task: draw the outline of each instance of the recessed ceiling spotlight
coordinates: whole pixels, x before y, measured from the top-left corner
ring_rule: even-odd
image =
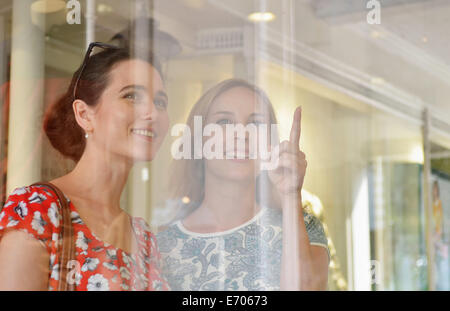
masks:
[[[59,0],[40,0],[32,3],[31,8],[32,12],[34,12],[44,14],[54,13],[65,9],[66,5],[65,1]]]
[[[381,85],[385,83],[385,80],[383,78],[379,77],[374,77],[372,78],[371,79],[371,83],[377,85]]]
[[[249,14],[248,17],[249,20],[255,22],[268,22],[273,20],[274,18],[275,20],[275,16],[273,13],[269,12],[256,12]]]
[[[32,3],[30,7],[31,19],[32,23],[40,29],[46,34],[55,25],[60,25],[66,22],[66,2],[61,0],[39,0]]]
[[[99,4],[98,4],[97,8],[97,12],[102,13],[109,13],[113,12],[113,8],[110,6],[106,4],[102,3],[101,3]]]
[[[428,42],[428,38],[424,36],[422,39],[423,42],[426,43]]]

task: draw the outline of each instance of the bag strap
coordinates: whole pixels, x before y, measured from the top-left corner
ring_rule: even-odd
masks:
[[[59,278],[58,291],[71,291],[75,290],[75,284],[72,282],[68,282],[68,274],[71,267],[68,266],[71,260],[75,260],[75,248],[73,236],[73,227],[71,221],[71,213],[68,201],[62,191],[54,185],[48,182],[40,182],[32,184],[32,186],[44,186],[51,189],[57,196],[59,208],[63,221],[61,230],[62,244],[58,246],[59,264]]]

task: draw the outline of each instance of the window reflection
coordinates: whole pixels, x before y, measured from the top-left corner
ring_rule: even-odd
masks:
[[[263,90],[272,104],[280,140],[288,140],[295,108],[302,105],[302,133],[300,145],[308,160],[302,195],[304,209],[322,224],[330,257],[328,281],[328,290],[446,290],[450,289],[449,231],[450,211],[449,184],[450,132],[448,98],[449,54],[440,30],[447,28],[450,5],[443,2],[432,4],[422,0],[412,4],[396,1],[381,9],[381,24],[372,24],[367,21],[368,9],[336,2],[303,0],[220,1],[192,0],[155,1],[83,0],[77,1],[81,10],[79,16],[62,1],[7,0],[0,3],[0,103],[1,107],[0,154],[2,175],[0,182],[2,206],[12,189],[40,180],[50,180],[71,171],[76,164],[60,155],[51,145],[41,130],[44,111],[62,95],[69,85],[73,72],[77,69],[90,42],[97,41],[133,49],[136,54],[150,48],[161,61],[168,102],[167,111],[170,121],[169,132],[153,162],[137,163],[131,171],[121,198],[121,207],[131,215],[145,218],[155,233],[190,214],[198,198],[187,192],[174,196],[169,174],[174,161],[171,150],[176,137],[169,134],[173,125],[185,123],[194,105],[207,90],[228,79],[240,79]],[[258,191],[269,193],[274,189],[268,184],[263,184]],[[430,111],[430,119],[424,118],[424,110]],[[261,250],[253,260],[264,258]],[[235,121],[219,121],[221,126]]]

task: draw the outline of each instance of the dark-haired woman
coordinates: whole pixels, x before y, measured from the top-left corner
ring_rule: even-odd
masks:
[[[44,123],[44,129],[52,145],[65,156],[74,160],[77,166],[69,173],[50,182],[62,191],[69,201],[76,251],[75,290],[151,290],[166,289],[166,282],[161,278],[157,263],[159,256],[154,237],[143,219],[132,217],[121,209],[119,203],[130,169],[137,161],[152,161],[168,130],[167,98],[159,64],[148,55],[137,58],[126,50],[91,44],[83,63],[73,77],[68,90],[47,112]],[[58,250],[61,244],[61,218],[55,193],[45,187],[35,186],[25,186],[14,190],[7,200],[0,214],[0,290],[57,290],[60,280]],[[91,48],[100,49],[98,53],[91,53]]]

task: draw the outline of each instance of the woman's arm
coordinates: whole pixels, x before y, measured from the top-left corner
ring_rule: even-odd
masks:
[[[268,173],[272,183],[277,189],[282,201],[283,219],[283,246],[280,287],[283,290],[317,290],[326,289],[328,269],[328,255],[325,249],[321,249],[315,246],[311,246],[303,218],[301,194],[307,163],[305,154],[301,151],[299,146],[301,134],[301,110],[299,106],[295,111],[289,141],[285,141],[280,144],[279,153],[279,160],[278,167]]]
[[[283,248],[281,270],[281,290],[326,290],[328,279],[328,255],[326,249],[320,246],[311,245],[309,239],[303,217],[301,205],[297,202],[301,202],[301,195],[296,196],[288,196],[283,199]]]
[[[49,254],[43,245],[37,240],[25,232],[17,230],[7,230],[4,234],[0,241],[0,291],[5,291],[24,290],[29,291],[48,290],[49,266]]]

